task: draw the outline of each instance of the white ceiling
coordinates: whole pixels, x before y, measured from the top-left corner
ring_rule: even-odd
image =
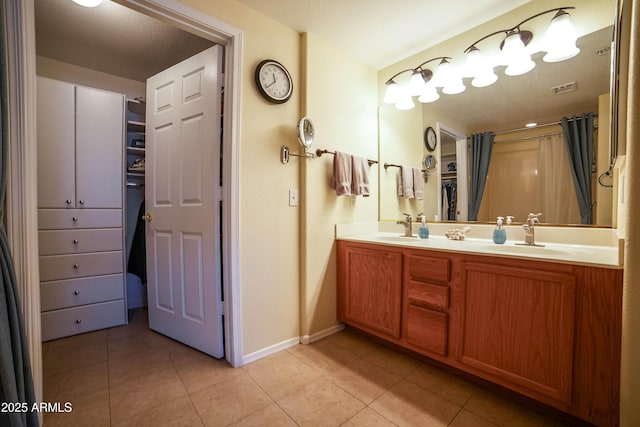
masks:
[[[528,2],[524,0],[407,0],[393,2],[386,0],[235,0],[299,32],[310,32],[344,50],[356,60],[378,70],[406,58]],[[119,76],[140,81],[210,46],[211,42],[167,25],[108,0],[98,7],[90,9],[78,6],[70,0],[35,0],[36,48],[39,55]],[[611,39],[611,30],[604,30],[593,36],[594,45],[587,44],[587,36],[578,41],[583,53],[570,60],[555,65],[551,71],[538,66],[523,79],[505,78],[499,69],[499,82],[488,88],[468,88],[464,94],[440,97],[436,107],[455,117],[464,117],[472,131],[485,130],[498,131],[522,126],[525,121],[535,120],[541,122],[556,120],[566,113],[566,105],[574,105],[569,115],[597,109],[596,95],[608,92],[608,58],[595,56],[595,50],[608,47]],[[556,97],[550,95],[550,87],[572,81],[577,81],[578,91]]]

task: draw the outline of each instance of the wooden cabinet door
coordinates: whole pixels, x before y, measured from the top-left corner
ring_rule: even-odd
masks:
[[[124,96],[120,94],[79,86],[76,90],[76,185],[77,208],[122,208],[123,200],[123,176]]]
[[[574,275],[567,273],[469,262],[463,264],[461,289],[462,309],[460,362],[486,374],[493,380],[530,395],[545,396],[568,405],[571,401],[576,281]]]
[[[401,314],[402,253],[378,249],[368,249],[339,243],[339,282],[338,287],[339,309],[339,320],[381,335],[394,338],[400,338]]]
[[[38,77],[37,82],[38,182],[38,207],[43,208],[75,208],[75,137],[74,133],[75,111],[75,87],[71,84],[46,78]]]

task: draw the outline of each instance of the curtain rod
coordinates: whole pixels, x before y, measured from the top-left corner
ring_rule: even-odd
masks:
[[[551,122],[543,124],[537,125],[534,127],[530,128],[526,127],[508,130],[499,132],[495,132],[495,135],[499,135],[504,134],[521,131],[535,129],[541,127],[543,127],[555,125],[560,125],[562,121],[554,121],[556,122]],[[595,113],[592,117],[596,118],[599,116]],[[594,129],[597,129],[597,126],[594,126]]]

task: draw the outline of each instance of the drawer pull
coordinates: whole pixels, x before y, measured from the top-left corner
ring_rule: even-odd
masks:
[[[81,324],[82,320],[80,319],[76,319],[75,323],[77,324]]]
[[[73,242],[74,244],[78,244],[79,242],[79,240],[78,239],[74,239]]]
[[[79,204],[84,205],[85,203],[85,201],[83,200],[79,200]]]
[[[66,202],[66,204],[70,204],[73,202],[69,199],[67,199]]]
[[[72,293],[75,295],[79,295],[80,292],[77,290],[76,290]]]
[[[78,269],[79,267],[79,265],[78,264],[74,264],[73,267],[74,269]]]
[[[79,217],[76,216],[72,217],[72,220],[75,222],[79,221],[78,220],[78,218]]]

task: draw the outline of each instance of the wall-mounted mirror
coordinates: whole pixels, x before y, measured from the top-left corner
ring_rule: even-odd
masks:
[[[539,212],[540,195],[546,192],[534,181],[539,169],[555,166],[555,154],[539,155],[542,139],[555,138],[555,148],[562,143],[560,118],[591,112],[596,116],[595,149],[592,182],[594,225],[610,227],[612,207],[612,181],[608,175],[600,177],[609,167],[610,92],[611,52],[616,4],[615,0],[587,0],[562,3],[544,0],[529,3],[493,20],[380,71],[379,78],[381,83],[400,70],[415,67],[423,61],[436,56],[451,56],[455,62],[464,62],[464,49],[482,36],[509,26],[542,11],[561,6],[572,6],[571,20],[579,35],[577,45],[581,50],[580,54],[566,61],[551,63],[542,61],[543,51],[531,56],[537,66],[531,71],[519,76],[505,76],[504,67],[496,67],[499,81],[488,87],[472,87],[470,78],[465,78],[466,91],[456,95],[442,95],[436,102],[422,104],[417,102],[413,110],[399,111],[392,105],[382,104],[379,109],[380,161],[418,167],[426,152],[423,142],[424,128],[433,127],[440,139],[434,154],[439,163],[439,179],[431,179],[425,185],[425,202],[399,199],[393,190],[395,178],[392,171],[380,173],[380,220],[396,220],[400,211],[424,212],[430,220],[436,215],[445,220],[443,206],[450,196],[442,184],[456,173],[459,181],[467,178],[457,170],[451,170],[451,153],[444,153],[441,149],[463,143],[473,133],[493,131],[496,135],[489,175],[477,221],[494,221],[496,216],[514,215],[516,222],[522,221],[528,212]],[[542,222],[557,224],[580,224],[579,212],[557,215],[555,206],[547,208],[549,215],[540,217]],[[552,15],[539,17],[527,24],[535,38],[543,37]],[[555,197],[558,206],[567,205],[567,197]],[[524,128],[530,122],[547,125],[532,129]],[[498,46],[501,39],[497,36],[485,42]],[[454,214],[455,220],[466,220],[458,208]]]

